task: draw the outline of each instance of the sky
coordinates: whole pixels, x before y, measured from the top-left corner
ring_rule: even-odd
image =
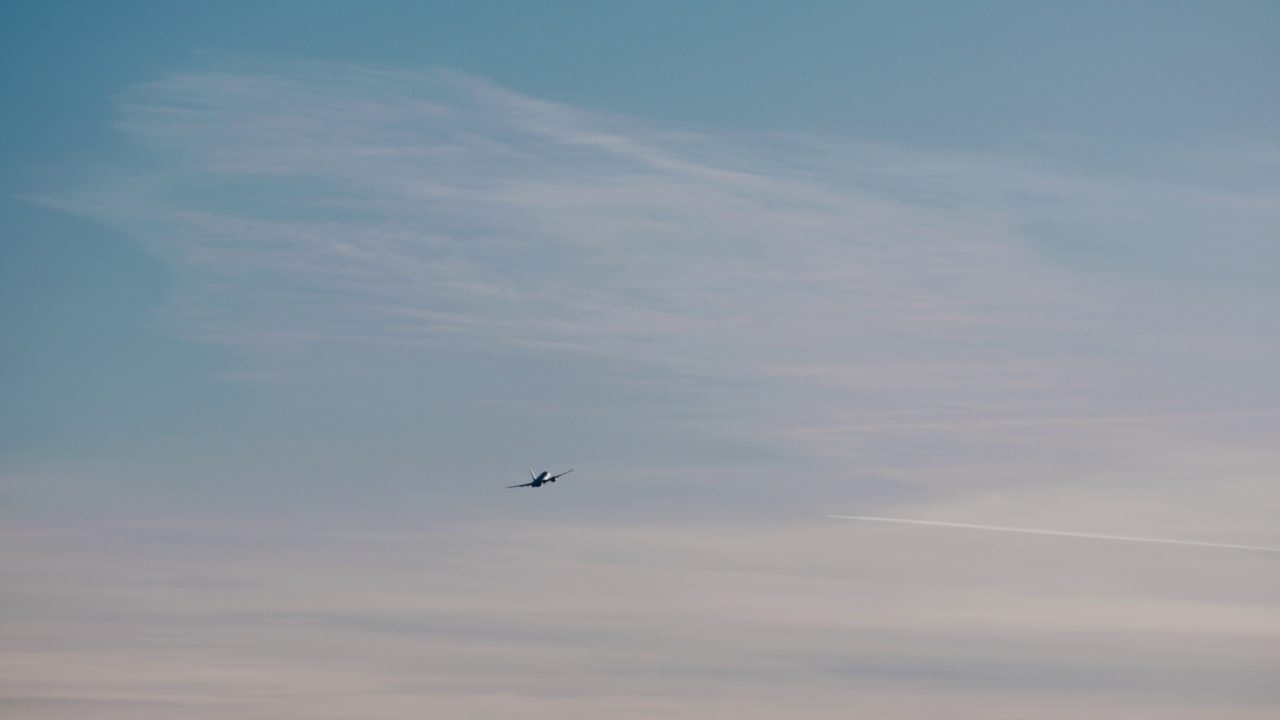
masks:
[[[628,718],[879,717],[894,718],[1274,718],[1280,701],[1280,503],[1280,8],[1271,3],[378,2],[139,2],[9,2],[0,8],[0,709],[12,718]],[[532,471],[575,471],[550,487],[510,490]],[[971,526],[1027,528],[1060,534],[990,532]]]

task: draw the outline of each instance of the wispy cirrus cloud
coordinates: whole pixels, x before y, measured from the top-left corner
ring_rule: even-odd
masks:
[[[503,341],[588,343],[593,351],[633,354],[643,346],[695,350],[690,334],[751,346],[761,355],[777,332],[816,348],[822,337],[848,338],[902,323],[917,332],[1000,325],[1028,304],[1070,301],[1070,287],[1045,287],[1051,272],[1020,252],[1008,224],[982,222],[939,205],[911,205],[856,187],[836,187],[717,139],[673,135],[512,94],[470,77],[444,72],[412,77],[329,68],[310,77],[182,76],[141,87],[125,98],[122,128],[140,145],[166,158],[123,183],[91,189],[84,201],[137,231],[143,222],[162,223],[174,232],[146,233],[152,246],[181,263],[239,283],[245,291],[310,293],[306,307],[323,307],[326,293],[375,322],[369,333],[422,341],[461,328]],[[314,326],[316,318],[296,317],[294,327]],[[856,182],[862,170],[851,166],[848,181]],[[677,362],[697,353],[666,353]]]

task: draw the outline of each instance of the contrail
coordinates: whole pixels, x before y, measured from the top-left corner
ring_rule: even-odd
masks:
[[[851,516],[829,515],[828,518],[925,525],[970,529],[1023,533],[1092,539],[1167,544],[1202,547],[1270,552],[1280,553],[1280,548],[1181,540],[1137,537],[1023,528],[921,520],[865,516]]]

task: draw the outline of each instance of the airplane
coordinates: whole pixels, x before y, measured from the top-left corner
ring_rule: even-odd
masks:
[[[507,486],[507,489],[522,487],[539,487],[545,483],[550,483],[554,482],[559,478],[573,471],[572,469],[563,472],[557,475],[551,475],[548,471],[544,471],[536,476],[530,468],[530,473],[532,482],[518,485]]]

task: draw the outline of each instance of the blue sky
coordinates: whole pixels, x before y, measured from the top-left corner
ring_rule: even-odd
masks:
[[[209,5],[12,3],[0,11],[0,223],[4,238],[0,268],[0,513],[5,523],[2,697],[22,717],[223,715],[533,717],[893,716],[1272,717],[1280,593],[1270,554],[839,522],[825,515],[866,515],[1277,547],[1280,330],[1278,11],[1268,3],[879,4],[653,3],[226,3]],[[549,489],[504,492],[530,468],[576,471]]]

